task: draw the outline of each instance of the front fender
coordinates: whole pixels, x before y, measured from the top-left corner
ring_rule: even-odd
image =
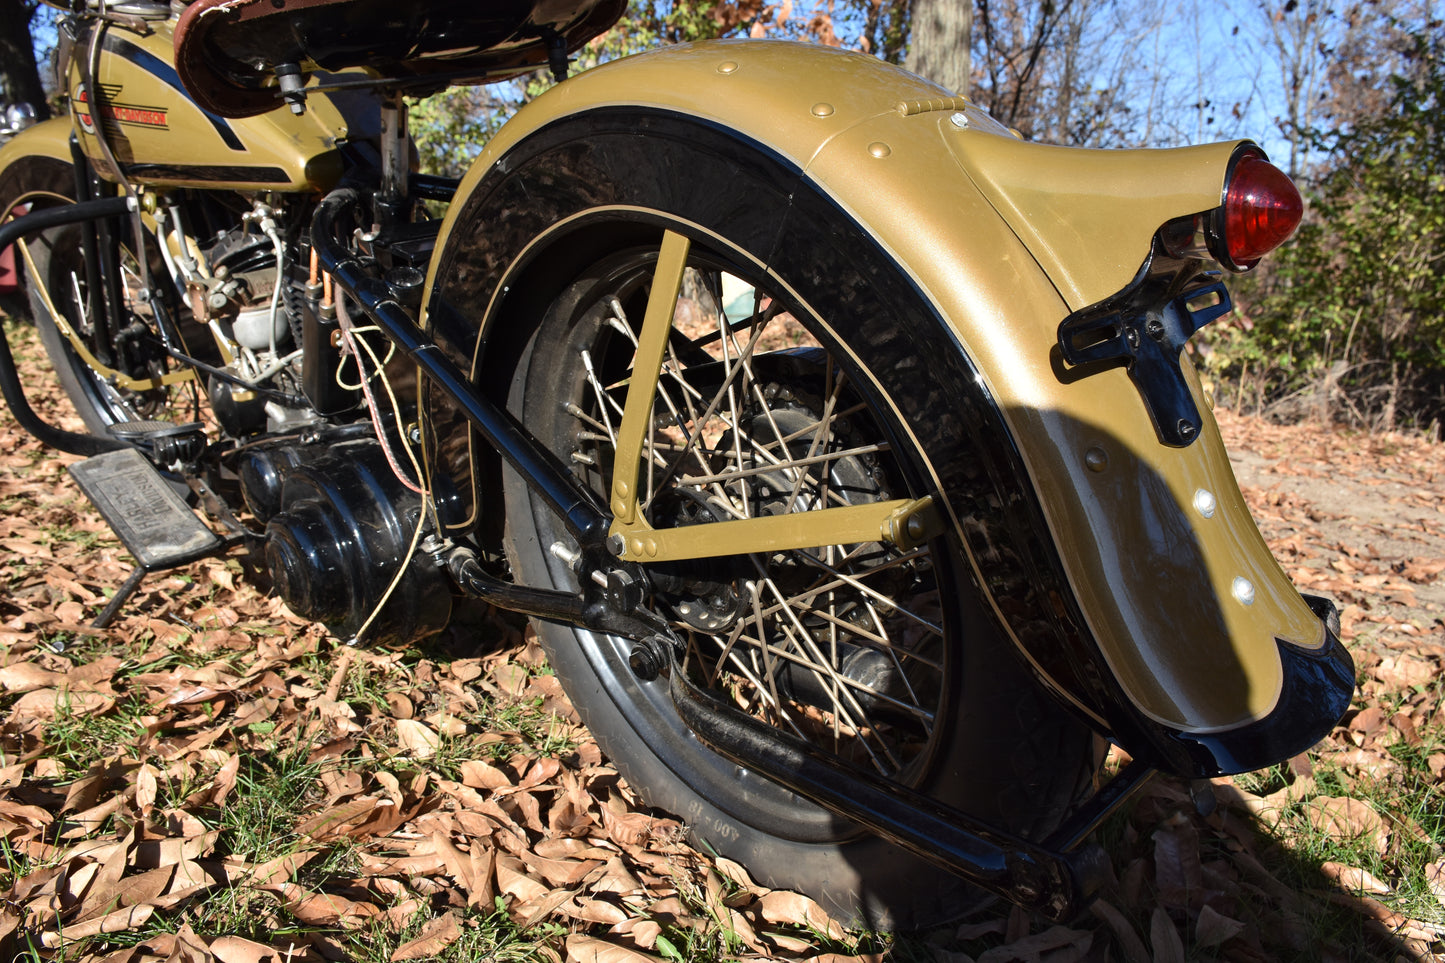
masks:
[[[1055,692],[1137,755],[1177,771],[1198,775],[1256,767],[1301,750],[1326,733],[1343,708],[1337,693],[1301,713],[1294,654],[1336,657],[1338,646],[1274,561],[1246,509],[1211,416],[1188,448],[1162,447],[1138,393],[1121,367],[1072,379],[1058,362],[1057,327],[1071,312],[1119,291],[1136,275],[1164,221],[1217,207],[1232,143],[1169,151],[1098,152],[1024,144],[968,101],[876,59],[814,46],[744,40],[673,47],[601,67],[560,85],[517,114],[495,137],[461,185],[438,244],[444,250],[467,198],[513,146],[555,120],[625,104],[674,112],[735,132],[804,172],[883,245],[929,298],[978,372],[978,395],[1005,425],[997,463],[1013,466],[1002,484],[1013,492],[989,525],[951,505],[979,582],[1022,653]],[[1199,410],[1209,409],[1186,359],[1182,362]]]
[[[0,147],[0,220],[8,215],[11,205],[29,200],[46,198],[69,201],[68,197],[56,195],[25,171],[35,168],[35,159],[63,164],[67,169],[72,167],[70,144],[71,124],[68,116],[61,116],[44,121],[19,133]]]

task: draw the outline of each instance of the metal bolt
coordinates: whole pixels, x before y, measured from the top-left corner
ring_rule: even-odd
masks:
[[[624,537],[619,533],[614,533],[609,535],[606,541],[606,547],[610,553],[616,557],[620,557],[626,552],[626,542]]]
[[[643,681],[653,681],[667,668],[671,661],[670,651],[671,645],[665,638],[655,636],[636,642],[629,655],[629,666],[636,677]]]
[[[633,647],[629,655],[629,666],[634,675],[641,681],[648,682],[655,680],[660,673],[661,667],[657,660],[655,655],[645,643],[639,643]]]
[[[549,548],[549,552],[556,558],[562,561],[571,568],[575,568],[581,558],[581,552],[571,548],[561,541],[556,541]]]
[[[1198,430],[1198,427],[1186,419],[1180,419],[1177,425],[1178,432],[1181,438],[1187,440],[1193,437]]]

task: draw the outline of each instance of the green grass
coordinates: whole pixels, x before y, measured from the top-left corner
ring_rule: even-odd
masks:
[[[472,908],[462,913],[460,922],[461,934],[455,941],[425,958],[436,963],[530,963],[534,961],[554,961],[561,952],[565,929],[559,925],[543,923],[523,931],[513,922],[499,899],[495,909],[488,914]],[[374,924],[364,933],[347,939],[347,949],[355,963],[389,963],[397,948],[421,936],[424,927],[441,915],[435,908],[422,905],[399,933],[380,922]]]
[[[46,725],[43,738],[49,749],[47,756],[59,763],[64,772],[74,778],[83,775],[93,766],[114,758],[148,734],[144,717],[149,713],[150,706],[138,695],[123,695],[109,712],[89,713],[76,701],[79,697],[62,690],[56,697],[54,718]]]
[[[232,854],[253,862],[262,862],[291,854],[305,847],[307,840],[296,833],[296,825],[310,804],[320,800],[320,764],[307,761],[308,746],[296,746],[285,752],[241,754],[235,787],[220,812],[219,824],[226,847]]]

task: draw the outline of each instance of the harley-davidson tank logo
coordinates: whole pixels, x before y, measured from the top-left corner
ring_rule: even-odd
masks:
[[[168,108],[127,104],[117,102],[122,90],[121,85],[101,85],[102,102],[101,113],[104,118],[116,124],[157,129],[168,129]],[[76,95],[74,108],[82,129],[89,134],[95,134],[94,119],[88,91],[82,83]]]

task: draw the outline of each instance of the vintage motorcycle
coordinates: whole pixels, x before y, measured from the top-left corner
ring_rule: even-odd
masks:
[[[1314,744],[1347,709],[1354,677],[1331,604],[1294,591],[1249,517],[1184,343],[1232,306],[1218,269],[1247,270],[1295,229],[1300,196],[1252,142],[1110,153],[1027,144],[966,99],[868,56],[776,41],[673,46],[567,77],[568,56],[619,19],[622,0],[458,4],[369,0],[76,0],[61,22],[60,74],[71,112],[22,132],[0,152],[0,247],[14,246],[25,280],[7,310],[30,318],[90,433],[63,432],[34,415],[6,345],[0,342],[0,384],[16,417],[47,444],[88,457],[71,470],[139,563],[98,622],[108,622],[144,575],[242,545],[263,555],[276,594],[349,642],[413,641],[444,626],[454,598],[470,597],[534,617],[555,670],[602,745],[649,803],[680,815],[700,842],[743,862],[767,885],[803,888],[843,915],[875,926],[914,927],[958,913],[982,888],[1059,919],[1079,911],[1106,870],[1088,834],[1154,770],[1198,780],[1273,764]],[[414,172],[404,97],[544,68],[560,83],[509,120],[460,182]],[[1097,774],[1109,741],[1134,760],[1106,783]]]

